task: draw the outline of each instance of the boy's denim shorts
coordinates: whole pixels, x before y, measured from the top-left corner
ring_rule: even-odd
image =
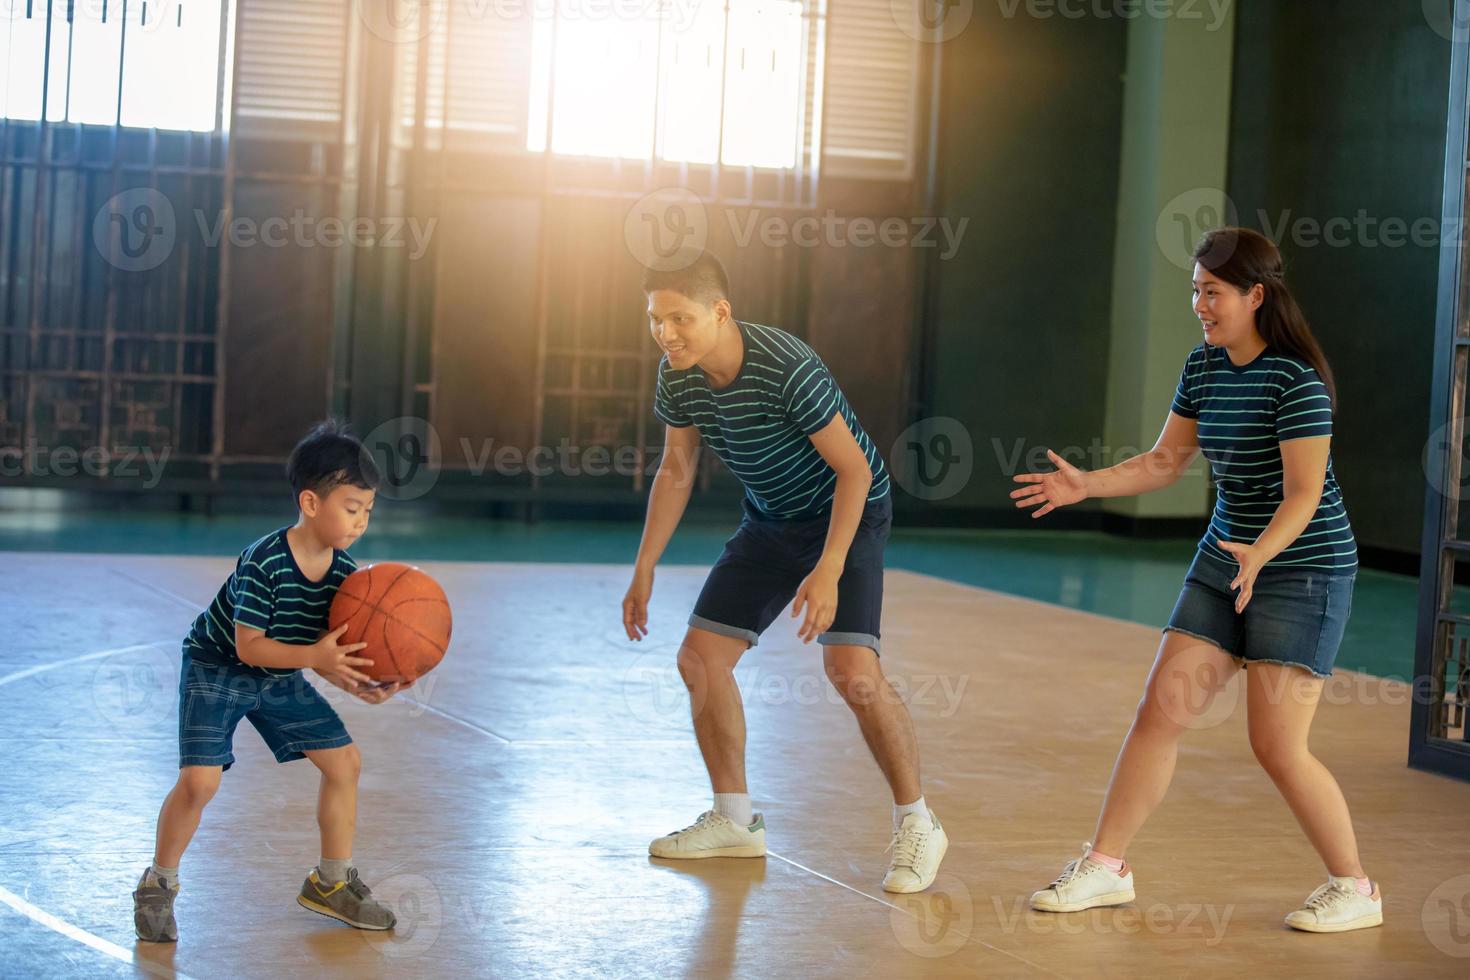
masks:
[[[248,719],[265,741],[279,763],[305,758],[303,751],[344,747],[353,741],[335,710],[299,671],[283,676],[263,677],[222,666],[195,662],[185,651],[179,686],[179,766],[221,766],[227,771],[233,763],[232,737],[241,719]]]
[[[1257,575],[1250,602],[1242,614],[1235,613],[1236,592],[1229,587],[1239,569],[1197,552],[1165,631],[1178,631],[1213,643],[1247,667],[1252,662],[1290,665],[1302,668],[1321,678],[1330,677],[1350,612],[1355,574],[1341,575],[1322,570],[1267,565]]]
[[[761,516],[745,498],[743,520],[712,569],[697,600],[687,625],[757,644],[760,635],[793,600],[802,580],[813,570],[823,551],[830,523],[830,514],[809,519],[779,520]],[[892,492],[866,504],[838,583],[838,607],[831,627],[817,637],[819,644],[866,646],[879,653],[881,608],[883,592],[883,552],[892,526]]]

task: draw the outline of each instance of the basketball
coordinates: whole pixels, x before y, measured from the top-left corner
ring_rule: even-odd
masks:
[[[329,611],[329,628],[334,630],[345,623],[349,626],[337,641],[341,644],[365,642],[369,645],[356,655],[375,661],[361,671],[380,682],[409,682],[430,671],[441,661],[450,642],[451,611],[443,589],[431,576],[415,566],[385,561],[359,569],[342,581]]]

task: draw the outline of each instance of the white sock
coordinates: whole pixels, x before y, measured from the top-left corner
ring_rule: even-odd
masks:
[[[753,821],[753,812],[751,798],[748,793],[714,793],[714,810],[726,816],[739,826],[748,827]]]
[[[894,804],[893,813],[893,821],[894,829],[897,830],[901,828],[904,818],[911,813],[919,815],[925,820],[931,820],[923,795],[913,802],[908,804]]]

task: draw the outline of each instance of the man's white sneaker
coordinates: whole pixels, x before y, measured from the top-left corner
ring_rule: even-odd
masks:
[[[696,859],[722,857],[753,858],[764,857],[766,853],[764,815],[757,813],[749,827],[742,827],[723,814],[712,810],[704,812],[691,826],[650,842],[649,851],[651,856],[670,859]]]
[[[1371,896],[1361,895],[1349,880],[1333,879],[1318,887],[1305,901],[1303,907],[1287,915],[1284,922],[1289,926],[1302,931],[1323,933],[1348,931],[1382,925],[1382,906],[1380,890],[1375,882]]]
[[[1115,873],[1103,864],[1087,857],[1092,845],[1088,842],[1084,847],[1082,856],[1068,863],[1048,888],[1035,892],[1031,897],[1031,908],[1042,911],[1061,912],[1081,911],[1095,907],[1122,904],[1133,900],[1135,896],[1132,872],[1125,862],[1121,873]]]
[[[932,885],[948,846],[947,836],[932,808],[926,818],[916,813],[907,813],[900,827],[894,834],[889,849],[893,851],[893,859],[882,881],[883,890],[892,893],[913,893],[923,891]]]

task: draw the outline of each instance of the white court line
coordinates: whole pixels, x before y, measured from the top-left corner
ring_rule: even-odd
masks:
[[[423,710],[461,725],[471,730],[487,736],[507,745],[514,744],[513,740],[472,722],[430,705],[424,701],[417,701],[410,697],[409,699],[411,710],[415,708]]]
[[[101,938],[47,912],[0,886],[0,902],[22,915],[66,937],[155,975],[166,977],[185,977],[171,967],[136,957],[133,952]],[[165,641],[146,643],[81,655],[20,670],[0,677],[1,686],[54,669],[128,652],[156,647]]]
[[[0,885],[0,903],[67,938],[156,976],[188,980],[187,976],[168,965],[137,956],[134,952],[88,932],[38,907]]]
[[[781,861],[795,868],[885,906],[892,910],[914,917],[914,913],[877,896],[868,893],[777,853],[768,851],[768,856]],[[1064,976],[1053,971],[1020,955],[1003,949],[981,940],[973,932],[965,936],[966,944],[973,942],[988,950],[1009,957],[1036,969],[1056,977]]]
[[[156,647],[167,641],[161,640],[139,644],[87,654],[52,662],[45,663],[8,674],[0,678],[0,686],[8,684],[31,676],[58,668],[118,654]]]
[[[112,573],[129,580],[142,587],[174,601],[190,609],[200,609],[200,604],[158,585],[140,578],[118,568],[108,568]]]

